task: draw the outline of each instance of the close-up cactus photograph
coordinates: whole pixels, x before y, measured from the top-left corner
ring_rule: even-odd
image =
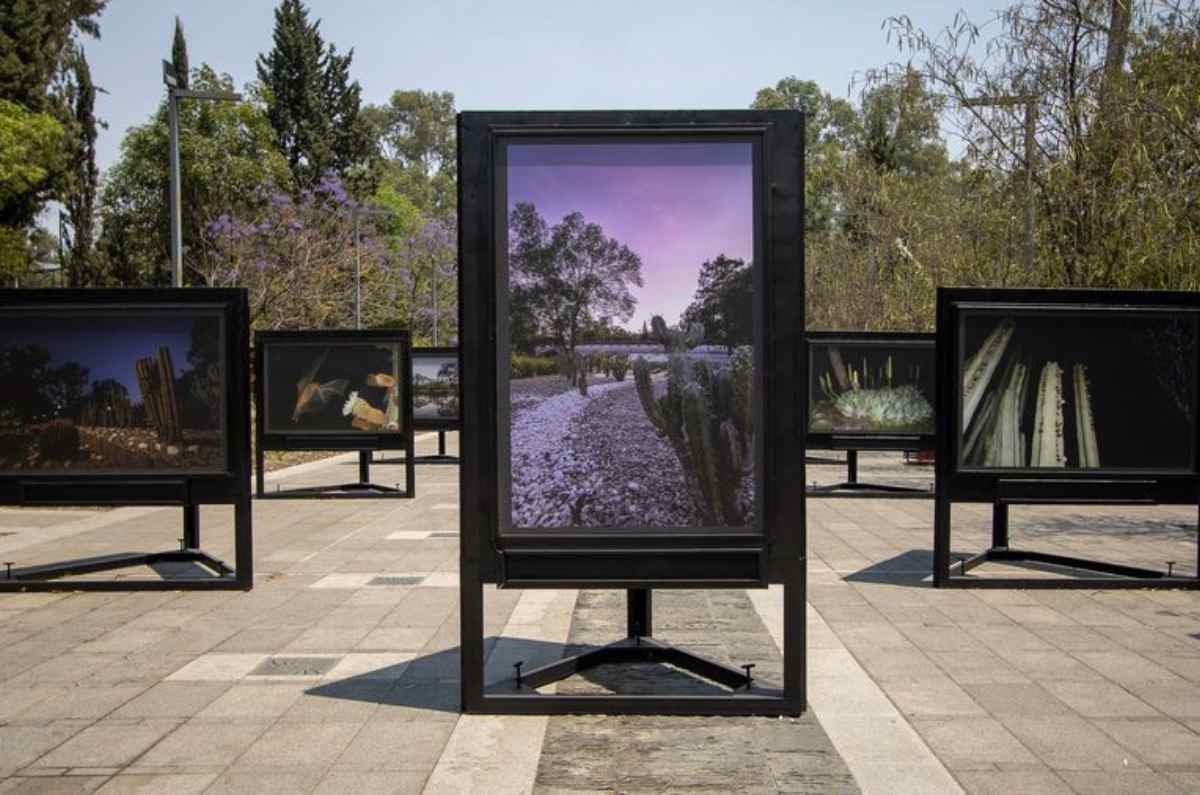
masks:
[[[932,433],[934,424],[933,393],[934,361],[932,348],[898,343],[883,345],[864,343],[821,343],[812,346],[810,376],[809,431],[819,433]]]
[[[1101,312],[1082,310],[1068,319],[1065,312],[999,317],[997,312],[968,313],[964,322],[964,349],[958,371],[961,388],[961,438],[959,449],[963,465],[982,468],[1177,469],[1190,466],[1193,450],[1192,418],[1188,409],[1194,403],[1197,386],[1192,377],[1180,377],[1195,356],[1199,323],[1196,315],[1162,316],[1147,314],[1110,317]]]
[[[512,527],[747,527],[754,522],[755,401],[752,260],[754,251],[752,151],[747,144],[694,142],[511,145],[507,156],[509,385],[508,469]],[[552,375],[529,363],[540,358],[553,368]]]

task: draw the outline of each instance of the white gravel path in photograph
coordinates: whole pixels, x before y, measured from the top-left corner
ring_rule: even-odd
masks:
[[[515,526],[533,527],[569,526],[572,522],[572,500],[571,494],[587,494],[600,485],[593,465],[575,454],[570,443],[572,421],[582,413],[591,400],[612,390],[633,387],[633,381],[590,385],[587,398],[572,389],[544,400],[538,405],[513,414],[510,442],[512,485],[513,522]]]

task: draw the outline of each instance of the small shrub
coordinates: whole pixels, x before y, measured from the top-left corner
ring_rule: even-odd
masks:
[[[66,420],[53,420],[44,426],[37,438],[38,451],[42,459],[56,460],[63,461],[76,459],[79,455],[80,449],[80,434],[74,424]]]
[[[624,381],[628,372],[630,365],[629,357],[626,355],[614,355],[610,357],[608,364],[608,374],[616,381]]]
[[[554,375],[558,370],[558,366],[554,357],[545,357],[533,356],[522,354],[511,354],[510,359],[510,378],[517,379],[539,376]]]

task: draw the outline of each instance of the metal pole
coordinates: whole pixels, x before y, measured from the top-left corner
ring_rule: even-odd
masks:
[[[361,330],[361,257],[359,215],[356,207],[352,212],[353,222],[353,230],[355,254],[355,273],[354,277],[355,295],[355,328]]]
[[[1025,142],[1024,140],[1026,178],[1025,182],[1026,196],[1024,219],[1025,245],[1025,264],[1028,275],[1033,273],[1035,249],[1033,223],[1034,214],[1033,197],[1033,163],[1035,144],[1035,104],[1032,98],[1028,98],[1025,104]]]
[[[168,86],[169,146],[169,160],[170,222],[172,281],[174,287],[183,287],[181,211],[180,183],[181,179],[180,169],[178,101],[174,86]]]

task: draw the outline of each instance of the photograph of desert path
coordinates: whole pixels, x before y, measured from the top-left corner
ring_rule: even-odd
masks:
[[[172,314],[16,312],[0,319],[0,380],[6,393],[0,407],[0,473],[15,471],[117,473],[169,470],[208,471],[224,469],[222,436],[225,366],[221,354],[220,319],[212,315],[191,315],[174,310]]]
[[[506,148],[507,278],[510,421],[508,426],[510,526],[522,528],[746,528],[755,524],[755,391],[753,337],[754,149],[746,140],[670,140],[511,144]]]

